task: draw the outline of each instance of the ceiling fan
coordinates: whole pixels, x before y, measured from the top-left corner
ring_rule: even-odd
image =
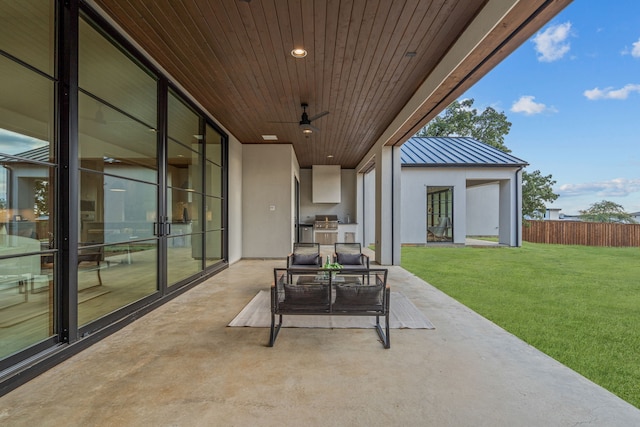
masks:
[[[104,113],[102,110],[102,107],[99,103],[98,106],[93,116],[80,116],[80,118],[97,123],[102,125],[106,125],[107,121],[105,120]]]
[[[107,106],[107,112],[110,114],[105,114],[105,111],[103,111],[103,106],[101,103],[97,103],[97,107],[95,113],[92,115],[80,115],[80,119],[96,123],[100,125],[105,125],[117,123],[130,123],[133,121],[123,116],[124,120],[107,119],[106,115],[115,116],[119,115]]]
[[[314,132],[318,132],[321,130],[311,124],[314,121],[330,113],[328,111],[324,111],[313,116],[309,117],[307,111],[306,113],[306,108],[308,108],[308,103],[302,103],[301,106],[303,110],[300,121],[298,122],[269,122],[272,123],[298,123],[300,128],[305,136],[309,136]]]

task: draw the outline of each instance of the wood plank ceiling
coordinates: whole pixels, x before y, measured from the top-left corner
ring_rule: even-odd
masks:
[[[293,143],[301,168],[315,164],[338,164],[345,168],[356,167],[456,41],[488,2],[484,0],[244,0],[175,0],[163,2],[140,0],[94,0],[95,4],[139,44],[222,125],[243,143],[265,143],[261,135],[276,135],[280,143]],[[457,75],[420,110],[413,113],[400,129],[394,129],[388,144],[402,143],[571,1],[530,0],[516,5],[477,54],[471,55]],[[325,111],[330,113],[311,123],[321,130],[305,138],[298,125],[302,111],[301,103],[307,103],[309,117]],[[289,53],[298,46],[308,51],[306,58],[296,59]]]

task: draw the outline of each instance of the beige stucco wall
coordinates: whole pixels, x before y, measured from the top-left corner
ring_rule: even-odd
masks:
[[[242,150],[242,258],[284,258],[291,251],[293,239],[293,215],[294,195],[292,190],[295,176],[299,172],[294,170],[296,163],[294,159],[295,155],[292,146],[283,144],[244,144]]]
[[[239,261],[242,257],[242,216],[243,206],[242,193],[243,171],[243,145],[233,136],[229,134],[228,159],[228,239],[229,260],[230,264]]]

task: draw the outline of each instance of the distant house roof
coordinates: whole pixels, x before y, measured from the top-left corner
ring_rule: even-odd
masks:
[[[529,164],[522,160],[486,144],[469,137],[413,137],[401,146],[401,166],[461,166],[486,167],[525,166]]]
[[[0,162],[5,163],[18,163],[24,160],[29,160],[43,162],[47,162],[51,161],[50,154],[50,148],[48,145],[44,145],[44,146],[26,151],[13,155],[17,157],[10,157],[0,156]]]

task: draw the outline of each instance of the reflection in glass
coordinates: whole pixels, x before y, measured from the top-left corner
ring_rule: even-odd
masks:
[[[197,255],[202,252],[197,246],[201,240],[195,235],[189,234],[190,228],[190,224],[172,224],[171,229],[171,237],[167,241],[168,245],[167,260],[167,269],[168,285],[170,286],[199,272],[202,270],[202,264],[201,257]]]
[[[135,241],[154,237],[154,225],[156,221],[157,189],[156,185],[90,172],[82,172],[80,183],[80,217],[81,221],[80,234],[80,242],[87,243],[114,243]],[[131,169],[129,175],[139,172],[143,175],[147,172],[144,168],[137,170],[127,166],[122,166]],[[112,168],[106,167],[105,172],[110,172]]]
[[[53,161],[52,151],[49,147],[54,135],[53,112],[54,86],[53,82],[0,55],[0,110],[0,153],[30,157],[36,156],[39,161]]]
[[[23,0],[19,1],[0,1],[0,49],[14,56],[51,76],[54,74],[54,22],[55,9],[53,1],[31,0]]]
[[[197,193],[192,193],[191,198],[192,202],[190,203],[191,213],[191,223],[193,232],[199,232],[203,231],[203,227],[204,223],[202,220],[200,213],[202,208],[203,196]]]
[[[157,240],[148,240],[112,245],[88,245],[80,248],[78,252],[78,313],[79,325],[85,325],[121,308],[156,292],[157,286],[156,262],[157,258]]]
[[[110,104],[126,112],[147,125],[147,129],[152,128],[157,130],[157,81],[144,68],[104,37],[82,18],[80,22],[79,51],[79,85],[82,90],[89,92]],[[93,113],[90,117],[99,117],[99,110],[93,109]],[[112,123],[109,118],[104,110],[106,123]],[[81,114],[90,112],[82,109]]]
[[[50,337],[54,332],[54,311],[52,302],[54,297],[53,266],[53,257],[47,260],[39,255],[5,259],[0,258],[0,344],[0,359]],[[0,257],[9,255],[12,250],[21,247],[21,252],[38,250],[39,244],[30,239],[13,236],[14,243],[20,246],[9,247],[4,245],[0,235]],[[33,246],[25,249],[24,245]]]
[[[54,333],[53,313],[55,248],[53,236],[54,213],[53,208],[54,192],[54,168],[16,158],[0,158],[0,343],[0,357],[4,357],[47,338]]]
[[[134,179],[139,179],[151,182],[157,182],[157,134],[148,127],[114,110],[84,94],[79,93],[79,155],[82,168],[112,173]]]
[[[80,23],[79,46],[79,138],[80,184],[78,204],[80,208],[78,281],[78,302],[79,324],[85,325],[156,292],[157,288],[157,239],[155,231],[158,205],[157,140],[157,80],[139,63],[108,38],[94,28],[83,18]]]
[[[206,129],[206,156],[207,160],[221,166],[222,164],[222,135],[215,130],[214,128],[207,124]]]
[[[215,230],[220,230],[222,227],[222,200],[218,198],[212,197],[207,197],[206,199],[207,201],[205,213],[206,217],[206,231]]]
[[[189,191],[201,192],[201,178],[200,153],[192,150],[169,139],[168,144],[168,168],[167,185],[174,188],[178,188]],[[194,147],[199,149],[199,146]]]
[[[170,189],[168,197],[168,206],[171,207],[169,214],[169,222],[173,224],[187,224],[191,225],[193,221],[198,219],[199,213],[194,202],[194,198],[199,199],[199,195],[192,192],[179,189]]]
[[[168,100],[168,134],[169,138],[181,143],[197,152],[201,151],[196,146],[201,145],[202,137],[200,130],[200,117],[189,107],[183,102],[170,90]]]
[[[0,50],[23,61],[27,66],[15,62],[6,55],[0,55],[0,358],[19,352],[54,335],[55,330],[54,317],[54,262],[56,255],[52,232],[54,223],[55,175],[53,149],[55,133],[54,116],[54,26],[55,2],[38,0],[0,1]],[[30,66],[45,74],[34,71]]]
[[[215,264],[222,260],[222,231],[214,231],[206,233],[206,266],[210,266]]]
[[[209,162],[207,162],[206,173],[206,190],[207,194],[220,197],[222,196],[222,167]]]

